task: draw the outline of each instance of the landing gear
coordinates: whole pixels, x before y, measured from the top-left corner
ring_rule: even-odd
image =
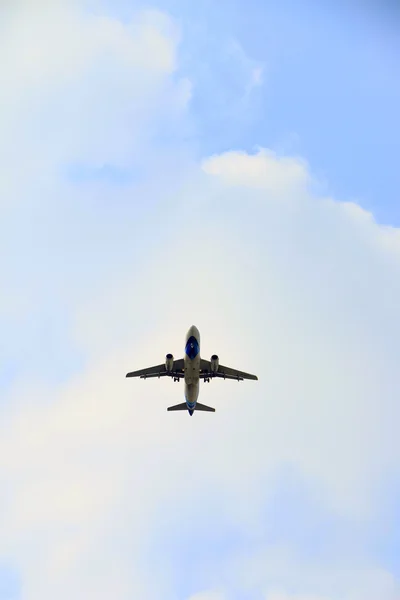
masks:
[[[178,382],[181,380],[179,378],[175,378],[174,376],[173,380],[174,382]]]
[[[205,384],[206,382],[210,383],[210,379],[209,378],[205,378],[204,381]]]

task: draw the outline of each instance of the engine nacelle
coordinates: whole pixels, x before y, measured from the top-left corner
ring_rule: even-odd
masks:
[[[210,364],[211,362],[211,370],[214,374],[215,373],[218,371],[219,363],[219,358],[217,355],[213,355],[212,354]]]
[[[169,372],[173,371],[174,362],[174,358],[172,354],[167,354],[166,356],[165,365],[167,372]]]

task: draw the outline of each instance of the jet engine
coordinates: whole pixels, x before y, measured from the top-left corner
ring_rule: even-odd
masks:
[[[169,354],[166,355],[165,365],[167,372],[171,372],[173,369],[174,363],[174,359],[173,355],[169,353]]]
[[[212,354],[210,364],[211,362],[211,370],[214,374],[215,373],[218,371],[219,363],[219,358],[217,355],[213,355]]]

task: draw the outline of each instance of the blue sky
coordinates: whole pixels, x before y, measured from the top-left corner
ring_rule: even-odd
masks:
[[[397,157],[399,149],[399,44],[396,34],[397,14],[393,8],[319,6],[314,2],[189,2],[161,0],[157,3],[59,1],[38,7],[25,0],[0,12],[0,52],[9,58],[0,65],[4,93],[0,97],[0,199],[1,296],[0,435],[0,600],[144,598],[150,600],[396,600],[400,598],[399,532],[398,397],[400,258]],[[258,383],[215,382],[200,391],[204,402],[217,408],[215,415],[170,415],[165,408],[179,401],[184,389],[167,381],[126,381],[126,371],[162,362],[167,352],[181,356],[185,332],[193,322],[200,328],[203,357],[217,352],[222,363],[259,374]]]
[[[280,4],[250,1],[245,6],[240,2],[204,2],[196,6],[188,2],[165,0],[154,6],[167,11],[176,18],[184,33],[180,47],[178,73],[187,73],[196,89],[191,102],[192,131],[187,134],[194,137],[200,154],[239,148],[251,150],[258,145],[277,148],[306,156],[316,174],[328,184],[330,189],[344,199],[354,199],[373,212],[380,222],[398,225],[397,190],[399,183],[396,162],[399,145],[397,109],[400,98],[398,67],[399,46],[396,25],[400,16],[396,7],[375,5],[322,6],[310,1],[301,3],[285,0]],[[140,4],[119,2],[108,10],[120,18],[127,19]],[[258,86],[245,98],[250,77],[248,69],[261,67],[263,85]]]
[[[400,217],[396,191],[400,184],[396,158],[400,150],[398,112],[400,97],[399,70],[399,44],[396,25],[400,19],[399,9],[389,3],[350,4],[342,6],[333,3],[322,6],[311,0],[302,3],[286,0],[277,4],[251,0],[244,6],[241,1],[202,2],[198,5],[180,0],[161,0],[155,7],[165,10],[176,18],[185,33],[180,46],[179,73],[186,73],[193,83],[195,91],[191,104],[192,130],[187,134],[194,137],[199,154],[221,152],[234,147],[253,151],[255,146],[273,147],[285,152],[306,156],[316,174],[327,186],[329,191],[344,200],[354,200],[373,212],[378,221],[385,224],[398,225]],[[108,10],[126,20],[134,9],[145,4],[120,2]],[[248,70],[262,68],[261,85],[253,87],[251,93],[246,90],[251,78]]]
[[[315,173],[326,182],[332,192],[344,200],[353,199],[374,213],[379,222],[398,225],[400,217],[396,192],[400,184],[396,158],[399,152],[398,106],[400,101],[398,24],[400,17],[396,8],[351,4],[344,6],[328,3],[322,5],[310,0],[301,3],[289,0],[277,3],[252,0],[245,2],[203,2],[195,7],[193,3],[167,0],[158,5],[169,11],[180,20],[187,34],[182,40],[181,65],[193,78],[196,91],[191,107],[196,119],[196,136],[201,152],[209,153],[234,148],[252,149],[258,145],[277,148],[307,157]],[[230,49],[232,43],[239,44],[247,67],[252,63],[263,67],[263,85],[253,91],[247,103],[241,104],[247,73]]]

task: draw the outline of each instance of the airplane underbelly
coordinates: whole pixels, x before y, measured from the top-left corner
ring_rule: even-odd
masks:
[[[188,405],[194,406],[197,401],[199,394],[199,383],[195,383],[191,384],[185,384],[185,398]]]
[[[184,370],[185,383],[188,385],[195,384],[199,384],[200,364],[200,356],[196,356],[194,359],[190,359],[187,357],[185,357]]]

